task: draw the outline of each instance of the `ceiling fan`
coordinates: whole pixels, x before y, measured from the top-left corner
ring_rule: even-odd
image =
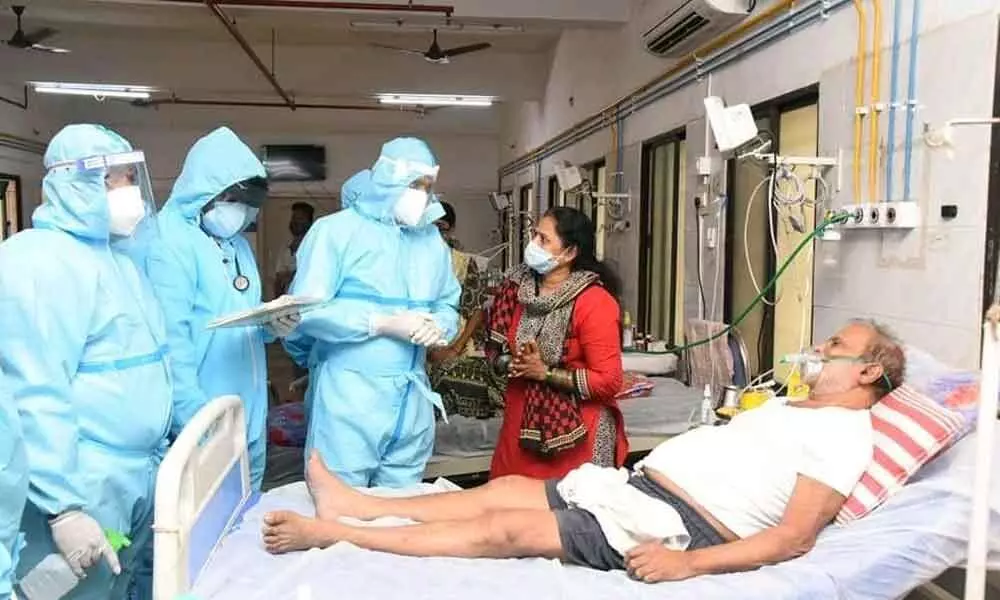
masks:
[[[17,28],[10,39],[6,41],[7,46],[18,49],[33,50],[59,54],[71,52],[70,50],[63,48],[44,45],[41,42],[59,33],[56,29],[46,27],[38,29],[30,33],[25,33],[22,27],[22,15],[25,9],[24,5],[15,5],[11,7],[17,19]]]
[[[426,50],[415,50],[379,44],[371,44],[372,46],[404,53],[421,56],[429,62],[437,64],[449,64],[450,58],[464,54],[481,51],[489,48],[493,45],[484,42],[447,49],[441,48],[438,42],[436,28],[433,32],[433,39],[430,47]]]

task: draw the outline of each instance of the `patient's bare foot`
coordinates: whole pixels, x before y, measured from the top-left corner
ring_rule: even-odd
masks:
[[[306,469],[306,481],[315,505],[317,518],[329,521],[335,520],[341,516],[364,518],[362,506],[367,497],[349,486],[328,470],[318,453],[312,450]]]
[[[271,554],[280,554],[320,547],[325,547],[334,544],[337,540],[329,534],[329,529],[333,527],[333,523],[322,523],[314,519],[307,518],[294,512],[282,511],[265,514],[262,532],[265,549]]]

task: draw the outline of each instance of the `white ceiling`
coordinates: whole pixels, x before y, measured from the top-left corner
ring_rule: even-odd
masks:
[[[454,6],[451,23],[514,26],[519,32],[440,32],[439,42],[444,48],[483,41],[493,44],[490,50],[454,58],[450,65],[433,65],[417,57],[370,47],[371,42],[424,50],[430,45],[431,31],[400,33],[352,29],[351,21],[404,21],[409,25],[437,26],[446,22],[444,15],[398,13],[223,7],[266,65],[273,66],[278,81],[299,101],[370,102],[370,94],[386,91],[493,95],[505,103],[542,99],[551,62],[551,52],[562,31],[568,29],[621,27],[636,0],[422,0],[428,4]],[[46,26],[58,29],[60,33],[44,43],[73,50],[69,55],[52,55],[0,46],[0,88],[7,90],[35,80],[145,84],[159,87],[167,94],[188,98],[281,101],[273,89],[206,6],[176,4],[166,0],[0,0],[0,39],[7,39],[15,28],[10,4],[26,4],[24,30]],[[470,131],[496,131],[498,115],[494,109],[469,119],[449,119],[447,110],[424,119],[420,123]],[[397,122],[396,118],[359,113],[321,111],[330,129],[367,121]],[[185,107],[163,107],[160,118],[187,120],[208,110]],[[89,98],[59,100],[68,106],[86,108]],[[313,116],[300,125],[306,129],[321,118]],[[384,4],[408,0],[381,0]]]
[[[400,20],[411,26],[431,27],[448,23],[470,25],[477,29],[493,25],[520,27],[522,31],[483,32],[468,33],[443,30],[440,34],[443,47],[489,40],[498,50],[534,52],[549,49],[562,29],[582,27],[612,27],[624,24],[631,0],[431,0],[425,4],[454,7],[453,16],[419,12],[348,11],[339,10],[225,6],[220,6],[235,22],[246,38],[254,42],[269,43],[275,33],[279,44],[336,45],[358,45],[372,41],[382,43],[397,42],[423,49],[430,44],[430,32],[375,32],[351,28],[351,21],[385,21],[389,28],[393,21]],[[145,38],[212,41],[226,38],[227,34],[205,5],[176,3],[169,0],[1,0],[0,27],[13,28],[13,16],[8,9],[11,4],[26,4],[25,28],[48,26],[64,31],[97,35],[140,35]],[[383,1],[366,4],[405,4],[407,0]],[[0,36],[7,37],[4,29],[0,29]]]

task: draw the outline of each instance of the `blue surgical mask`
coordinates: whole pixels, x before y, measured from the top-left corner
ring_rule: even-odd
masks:
[[[257,210],[244,204],[228,202],[218,203],[202,216],[202,227],[208,234],[221,239],[229,239],[243,231],[246,227],[256,219]]]
[[[540,275],[544,275],[550,272],[558,266],[558,259],[549,252],[532,240],[528,244],[525,249],[524,256],[524,263],[530,268]]]

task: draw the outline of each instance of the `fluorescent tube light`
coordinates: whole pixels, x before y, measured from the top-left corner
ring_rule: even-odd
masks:
[[[417,23],[400,20],[382,21],[369,21],[357,20],[350,23],[351,28],[356,30],[387,31],[430,32],[434,30],[461,33],[482,33],[486,34],[497,33],[524,33],[524,26],[518,25],[455,23]]]
[[[29,82],[36,93],[89,96],[103,98],[149,99],[156,89],[148,86],[82,83],[48,82]]]
[[[383,104],[429,106],[452,106],[475,107],[491,107],[494,100],[493,96],[460,95],[430,94],[390,93],[382,93],[376,95],[379,102]]]

